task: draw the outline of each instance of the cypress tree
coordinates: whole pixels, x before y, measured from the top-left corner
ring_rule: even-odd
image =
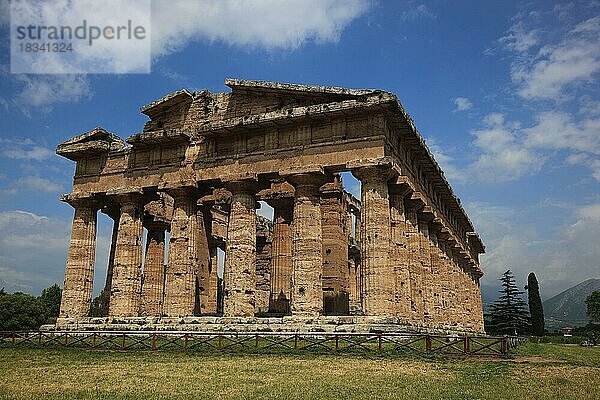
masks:
[[[531,328],[533,335],[540,336],[544,336],[544,316],[543,307],[539,291],[539,285],[535,275],[532,271],[528,276],[528,283],[525,288],[528,292],[528,297],[529,309],[531,317]]]
[[[489,331],[496,334],[515,335],[523,334],[529,330],[529,316],[526,307],[526,303],[520,296],[525,293],[518,290],[512,272],[508,269],[499,280],[502,282],[501,296],[491,305]]]

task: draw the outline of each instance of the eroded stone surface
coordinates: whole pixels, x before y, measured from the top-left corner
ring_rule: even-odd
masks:
[[[76,208],[67,263],[60,321],[83,319],[89,312],[93,278],[96,209],[101,209],[115,221],[105,289],[110,295],[109,318],[159,318],[167,326],[179,318],[222,313],[228,318],[246,318],[254,322],[254,315],[292,314],[292,318],[323,318],[322,314],[363,315],[359,318],[394,318],[419,329],[441,326],[483,332],[483,314],[479,281],[482,275],[478,255],[484,252],[483,244],[408,114],[393,94],[378,91],[227,79],[231,93],[193,92],[183,89],[144,106],[141,111],[149,118],[140,132],[124,140],[99,127],[59,144],[56,153],[77,162],[72,193],[62,197]],[[361,202],[344,191],[338,173],[351,171],[362,183]],[[274,207],[274,221],[257,220],[256,206],[261,199]],[[219,286],[217,248],[225,249],[223,286]],[[142,227],[148,230],[145,262],[142,267]],[[170,236],[165,276],[164,271],[165,230]]]

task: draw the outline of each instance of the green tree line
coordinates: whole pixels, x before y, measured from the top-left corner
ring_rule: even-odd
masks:
[[[0,331],[4,331],[37,330],[41,325],[46,324],[55,323],[59,313],[62,289],[56,284],[43,290],[40,296],[36,297],[31,295],[19,292],[9,294],[5,292],[3,287],[0,291]]]

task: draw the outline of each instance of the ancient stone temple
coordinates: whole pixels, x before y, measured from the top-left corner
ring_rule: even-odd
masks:
[[[148,118],[141,132],[123,139],[99,127],[59,144],[57,153],[76,162],[73,190],[61,198],[75,209],[58,328],[176,329],[315,330],[362,331],[372,329],[483,332],[483,316],[479,280],[482,275],[477,256],[485,250],[469,219],[408,114],[394,95],[378,90],[363,90],[227,79],[228,93],[177,91],[140,108]],[[96,227],[98,212],[106,213],[114,222],[105,292],[109,298],[107,316],[90,318],[95,259]],[[340,173],[349,172],[362,183],[360,201],[344,189]],[[261,203],[274,208],[272,221],[256,214]]]

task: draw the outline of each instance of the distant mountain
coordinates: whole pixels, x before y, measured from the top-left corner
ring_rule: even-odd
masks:
[[[551,330],[559,329],[565,326],[581,326],[585,325],[589,322],[589,318],[587,317],[585,299],[594,291],[600,291],[600,279],[588,279],[543,302],[544,313],[545,317],[546,329]]]

